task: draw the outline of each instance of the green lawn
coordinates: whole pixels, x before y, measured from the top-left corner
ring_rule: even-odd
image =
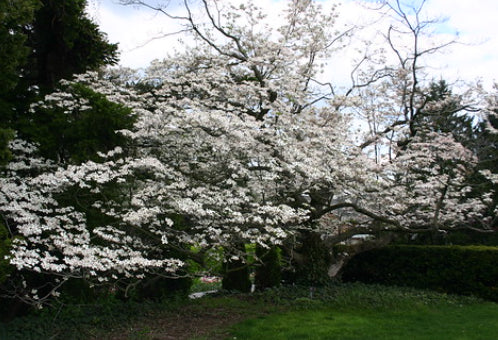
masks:
[[[303,308],[248,320],[231,327],[232,338],[241,339],[275,339],[339,339],[343,340],[354,339],[425,339],[429,340],[440,339],[498,339],[498,304],[469,298],[442,295],[434,293],[406,289],[372,286],[353,285],[341,288],[335,298],[328,297],[329,301],[318,302],[304,301]]]
[[[498,305],[490,303],[461,306],[442,306],[391,311],[387,310],[360,310],[355,308],[339,310],[333,307],[327,307],[316,310],[294,311],[276,315],[272,315],[245,321],[233,327],[232,335],[238,339],[270,339],[274,340],[309,339],[415,339],[425,340],[444,339],[498,339]]]

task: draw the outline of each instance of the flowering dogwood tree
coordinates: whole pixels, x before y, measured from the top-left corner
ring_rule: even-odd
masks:
[[[330,242],[338,242],[354,235],[388,230],[414,232],[426,229],[450,229],[479,220],[484,230],[489,222],[481,215],[488,196],[471,199],[464,194],[469,191],[465,176],[473,170],[476,160],[473,154],[450,135],[424,131],[411,135],[410,142],[398,145],[391,143],[388,158],[368,156],[368,146],[382,137],[409,123],[386,122],[386,128],[376,130],[359,147],[351,130],[354,118],[337,109],[348,106],[351,112],[365,109],[367,113],[379,112],[361,102],[341,97],[339,106],[330,88],[322,86],[314,77],[320,69],[317,59],[330,53],[342,34],[328,32],[333,16],[322,16],[313,1],[292,1],[286,13],[287,24],[274,31],[256,29],[263,16],[251,5],[215,12],[214,2],[202,1],[208,26],[198,24],[189,3],[185,1],[186,15],[180,17],[197,39],[197,45],[162,61],[155,62],[140,75],[118,69],[99,74],[87,73],[64,83],[87,86],[113,103],[130,108],[135,118],[134,127],[118,131],[128,141],[125,145],[100,153],[97,159],[76,164],[59,164],[36,157],[37,146],[20,140],[10,143],[15,159],[7,165],[1,178],[0,211],[13,239],[9,260],[18,270],[48,274],[55,278],[52,287],[39,292],[21,284],[11,289],[31,302],[39,302],[53,294],[66,278],[76,277],[99,283],[130,278],[143,278],[148,272],[170,277],[187,276],[189,260],[202,263],[202,254],[222,248],[229,259],[238,260],[246,256],[240,245],[251,243],[267,249],[308,233],[327,236]],[[31,107],[34,113],[55,108],[75,117],[89,109],[89,103],[65,90],[72,86],[65,86]],[[371,83],[370,93],[379,94],[387,85],[370,77],[364,84]],[[371,104],[379,106],[383,97]]]
[[[37,164],[11,163],[8,169],[41,172],[31,176],[6,176],[3,189],[12,188],[6,192],[4,212],[20,239],[14,241],[11,262],[19,268],[57,274],[66,277],[83,277],[100,281],[113,276],[139,276],[149,270],[171,275],[183,264],[178,258],[168,258],[168,252],[189,253],[191,247],[214,249],[221,246],[227,251],[233,249],[232,257],[238,257],[236,244],[255,243],[265,246],[280,243],[311,218],[305,196],[336,187],[333,192],[340,192],[347,179],[343,173],[353,161],[348,154],[345,126],[339,117],[333,117],[325,109],[306,116],[283,115],[278,121],[271,117],[264,121],[245,115],[196,107],[194,100],[180,111],[179,105],[185,105],[185,98],[156,101],[150,111],[150,95],[128,97],[138,117],[135,129],[121,132],[132,140],[133,148],[127,151],[118,148],[102,156],[102,162],[89,162],[57,168],[53,163],[47,172]],[[69,95],[50,95],[42,105],[84,106],[88,103],[72,102]],[[81,197],[79,206],[61,206],[58,199],[69,191]],[[107,224],[94,226],[92,210],[107,217]],[[335,144],[328,142],[330,138],[344,141]],[[52,102],[52,98],[64,98],[65,102]],[[322,158],[331,160],[320,165]],[[306,147],[310,142],[315,144],[314,148]],[[22,186],[15,185],[22,178]],[[31,198],[35,206],[28,205]],[[331,191],[326,198],[334,196]]]
[[[482,215],[493,193],[489,192],[479,197],[468,198],[473,186],[470,178],[478,169],[476,153],[468,139],[472,139],[472,121],[486,110],[479,87],[468,87],[458,95],[452,94],[443,80],[435,84],[426,72],[427,58],[456,42],[453,38],[442,41],[430,35],[429,28],[438,22],[424,13],[425,0],[407,6],[398,0],[381,2],[386,14],[392,18],[384,36],[390,53],[396,62],[391,66],[383,68],[385,76],[373,86],[358,89],[357,94],[360,101],[357,111],[368,123],[369,129],[360,147],[367,152],[380,164],[391,164],[386,167],[389,177],[386,183],[403,183],[407,186],[399,197],[393,193],[393,197],[404,205],[403,210],[396,210],[396,214],[406,216],[405,222],[412,228],[441,230],[472,225],[483,231],[491,231],[489,218]]]

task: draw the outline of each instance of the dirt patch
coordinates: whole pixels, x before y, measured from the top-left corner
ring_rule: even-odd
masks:
[[[235,306],[207,308],[196,306],[195,304],[182,307],[177,311],[164,313],[163,315],[152,315],[139,321],[134,322],[123,329],[119,329],[111,331],[109,336],[103,338],[111,340],[136,339],[161,340],[186,340],[194,338],[211,339],[216,340],[225,339],[229,336],[228,329],[230,326],[249,318],[269,313],[263,309],[251,308],[249,301],[241,301],[242,304],[248,303],[247,309],[243,306]]]
[[[223,332],[227,327],[245,319],[248,316],[239,313],[235,313],[231,310],[218,309],[207,312],[194,314],[188,313],[182,313],[175,316],[155,320],[154,327],[149,334],[150,339],[161,340],[171,339],[186,340],[195,337],[206,336],[210,334],[209,339],[223,339],[228,336],[228,332]]]

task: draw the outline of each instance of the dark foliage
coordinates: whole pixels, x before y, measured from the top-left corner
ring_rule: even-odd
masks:
[[[255,285],[258,290],[262,290],[268,288],[279,286],[281,282],[281,268],[279,255],[277,247],[272,247],[268,249],[257,245],[256,250],[256,255],[261,261],[261,265],[256,267],[255,276]]]
[[[44,156],[62,163],[78,163],[88,160],[98,161],[97,152],[106,152],[116,147],[125,145],[126,139],[115,131],[123,129],[130,129],[133,125],[134,119],[129,108],[109,101],[102,95],[83,85],[77,84],[61,90],[70,92],[78,100],[87,101],[90,108],[85,110],[73,109],[70,113],[63,108],[58,107],[46,109],[42,108],[35,112],[29,128],[30,137],[40,144],[40,152]]]
[[[332,260],[330,249],[324,242],[321,237],[321,234],[314,232],[304,232],[302,236],[302,242],[297,251],[302,255],[302,260],[294,262],[295,272],[293,281],[299,284],[315,286],[320,286],[326,284],[330,281],[328,274],[328,270]]]
[[[27,44],[30,48],[31,52],[24,76],[30,85],[38,85],[43,92],[50,91],[60,79],[69,79],[75,74],[83,73],[88,70],[96,69],[103,65],[115,64],[117,60],[117,45],[108,43],[105,36],[85,14],[86,0],[41,0],[42,5],[35,13],[35,17],[29,31]]]
[[[174,299],[186,299],[190,291],[193,281],[191,277],[172,278],[168,278],[155,275],[148,275],[142,280],[141,280],[128,291],[126,298],[123,294],[123,292],[118,292],[118,297],[125,300],[130,299],[137,302],[150,301],[154,301],[159,302]]]
[[[251,283],[249,275],[249,269],[248,265],[241,260],[231,260],[223,263],[223,271],[222,288],[229,291],[250,292],[252,283]]]
[[[433,290],[441,292],[476,296],[498,302],[498,248],[494,247],[474,246],[390,246],[384,248],[372,250],[358,254],[343,268],[342,279],[346,282],[352,282],[357,281],[367,283],[376,283],[390,285],[406,286]]]

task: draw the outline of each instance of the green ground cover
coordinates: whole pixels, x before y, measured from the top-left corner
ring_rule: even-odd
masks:
[[[50,309],[0,325],[0,340],[57,339],[193,339],[197,340],[216,339],[273,339],[453,339],[496,339],[498,332],[498,304],[469,297],[454,296],[413,289],[360,284],[335,284],[325,288],[293,287],[289,286],[252,294],[234,294],[224,293],[193,300],[173,301],[169,300],[158,303],[136,303],[111,300],[92,305],[68,305],[54,309]]]

